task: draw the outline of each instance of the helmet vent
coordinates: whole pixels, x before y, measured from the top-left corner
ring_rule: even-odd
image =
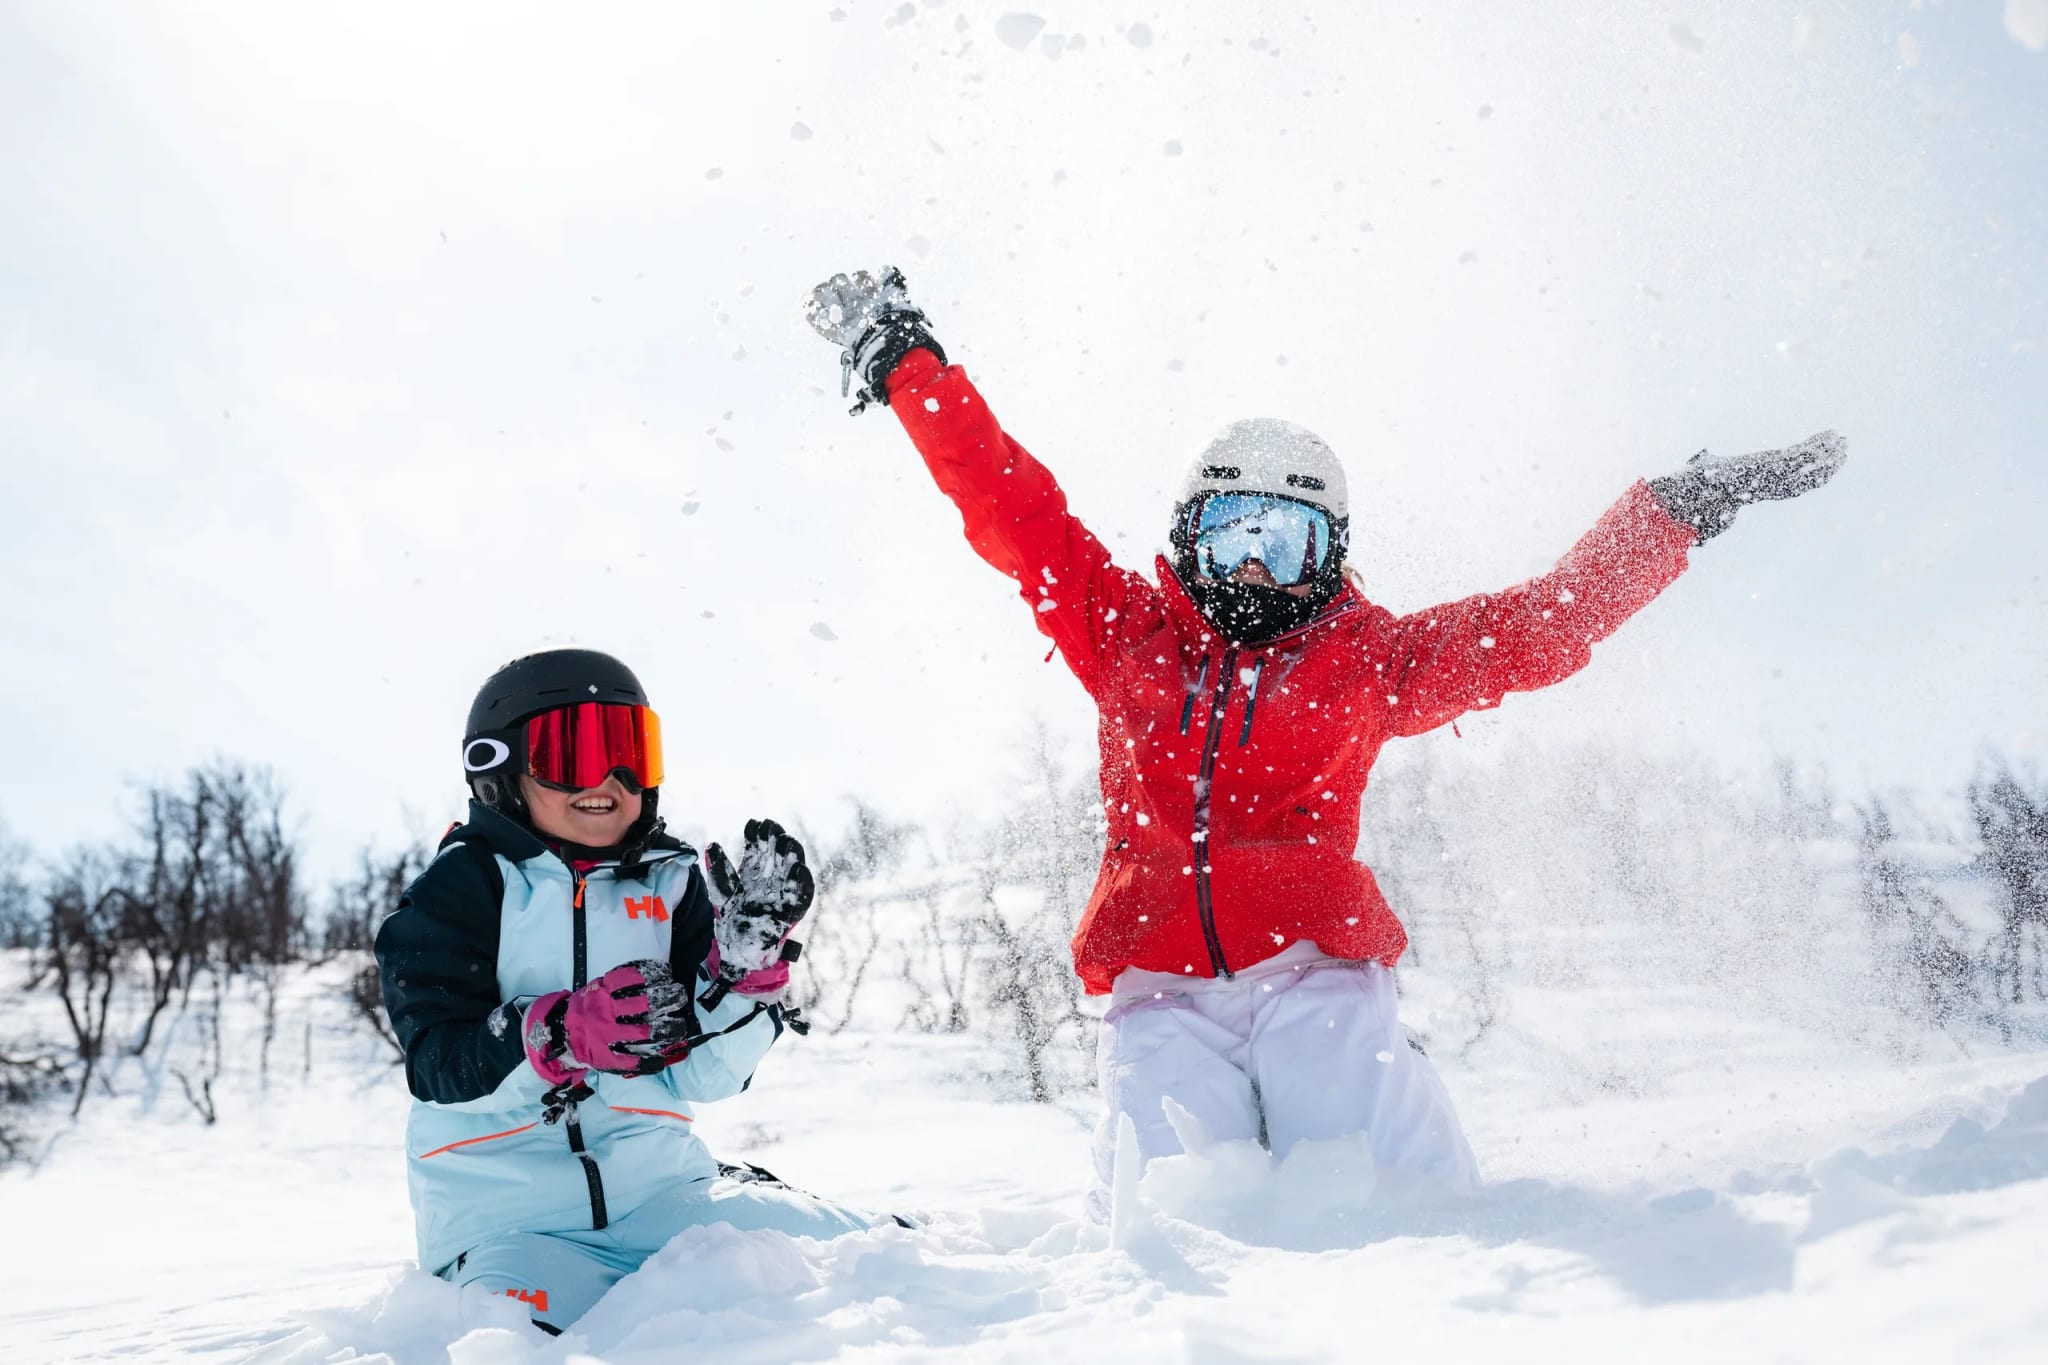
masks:
[[[1204,478],[1223,480],[1238,480],[1241,476],[1241,470],[1238,466],[1216,465],[1204,466],[1202,473]]]
[[[1287,485],[1310,491],[1325,491],[1326,483],[1322,478],[1311,475],[1290,473],[1286,477]]]

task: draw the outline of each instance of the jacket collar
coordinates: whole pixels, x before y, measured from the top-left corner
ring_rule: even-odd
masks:
[[[469,804],[467,819],[442,839],[443,846],[452,841],[481,842],[493,852],[516,864],[550,852],[546,844],[527,826],[496,810],[472,799]]]

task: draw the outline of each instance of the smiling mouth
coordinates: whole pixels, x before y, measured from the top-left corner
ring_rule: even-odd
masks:
[[[584,814],[597,815],[607,815],[615,811],[618,803],[615,798],[608,796],[594,796],[574,799],[570,804],[572,809]]]

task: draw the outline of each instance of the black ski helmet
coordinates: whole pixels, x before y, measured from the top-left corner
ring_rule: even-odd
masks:
[[[466,781],[479,803],[524,821],[527,812],[515,777],[526,768],[523,723],[532,716],[583,700],[642,706],[650,705],[638,679],[624,663],[600,651],[568,648],[540,652],[516,659],[495,671],[478,692],[469,711],[462,752]],[[652,824],[659,789],[647,788],[643,794],[642,824]]]

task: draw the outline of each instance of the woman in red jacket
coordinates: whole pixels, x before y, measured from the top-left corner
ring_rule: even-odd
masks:
[[[1107,1114],[1098,1134],[1094,1210],[1105,1210],[1120,1116],[1129,1117],[1142,1160],[1182,1150],[1190,1123],[1208,1139],[1263,1139],[1277,1158],[1301,1140],[1365,1134],[1376,1162],[1464,1185],[1478,1170],[1439,1078],[1399,1029],[1391,971],[1405,948],[1405,931],[1355,852],[1366,777],[1381,746],[1572,675],[1607,636],[1685,570],[1689,548],[1719,532],[1746,502],[1795,496],[1827,481],[1846,455],[1841,438],[1826,432],[1790,450],[1690,464],[1676,474],[1631,486],[1551,572],[1511,588],[1399,616],[1362,597],[1347,572],[1348,512],[1344,471],[1327,445],[1305,429],[1272,419],[1236,422],[1199,455],[1183,481],[1156,581],[1121,566],[1072,514],[1053,476],[1002,429],[961,369],[951,366],[894,272],[836,277],[814,290],[806,313],[816,331],[843,348],[843,376],[898,415],[941,489],[958,505],[973,549],[1011,579],[1100,711],[1100,779],[1109,828],[1101,873],[1072,946],[1087,991],[1112,996],[1098,1055]]]

